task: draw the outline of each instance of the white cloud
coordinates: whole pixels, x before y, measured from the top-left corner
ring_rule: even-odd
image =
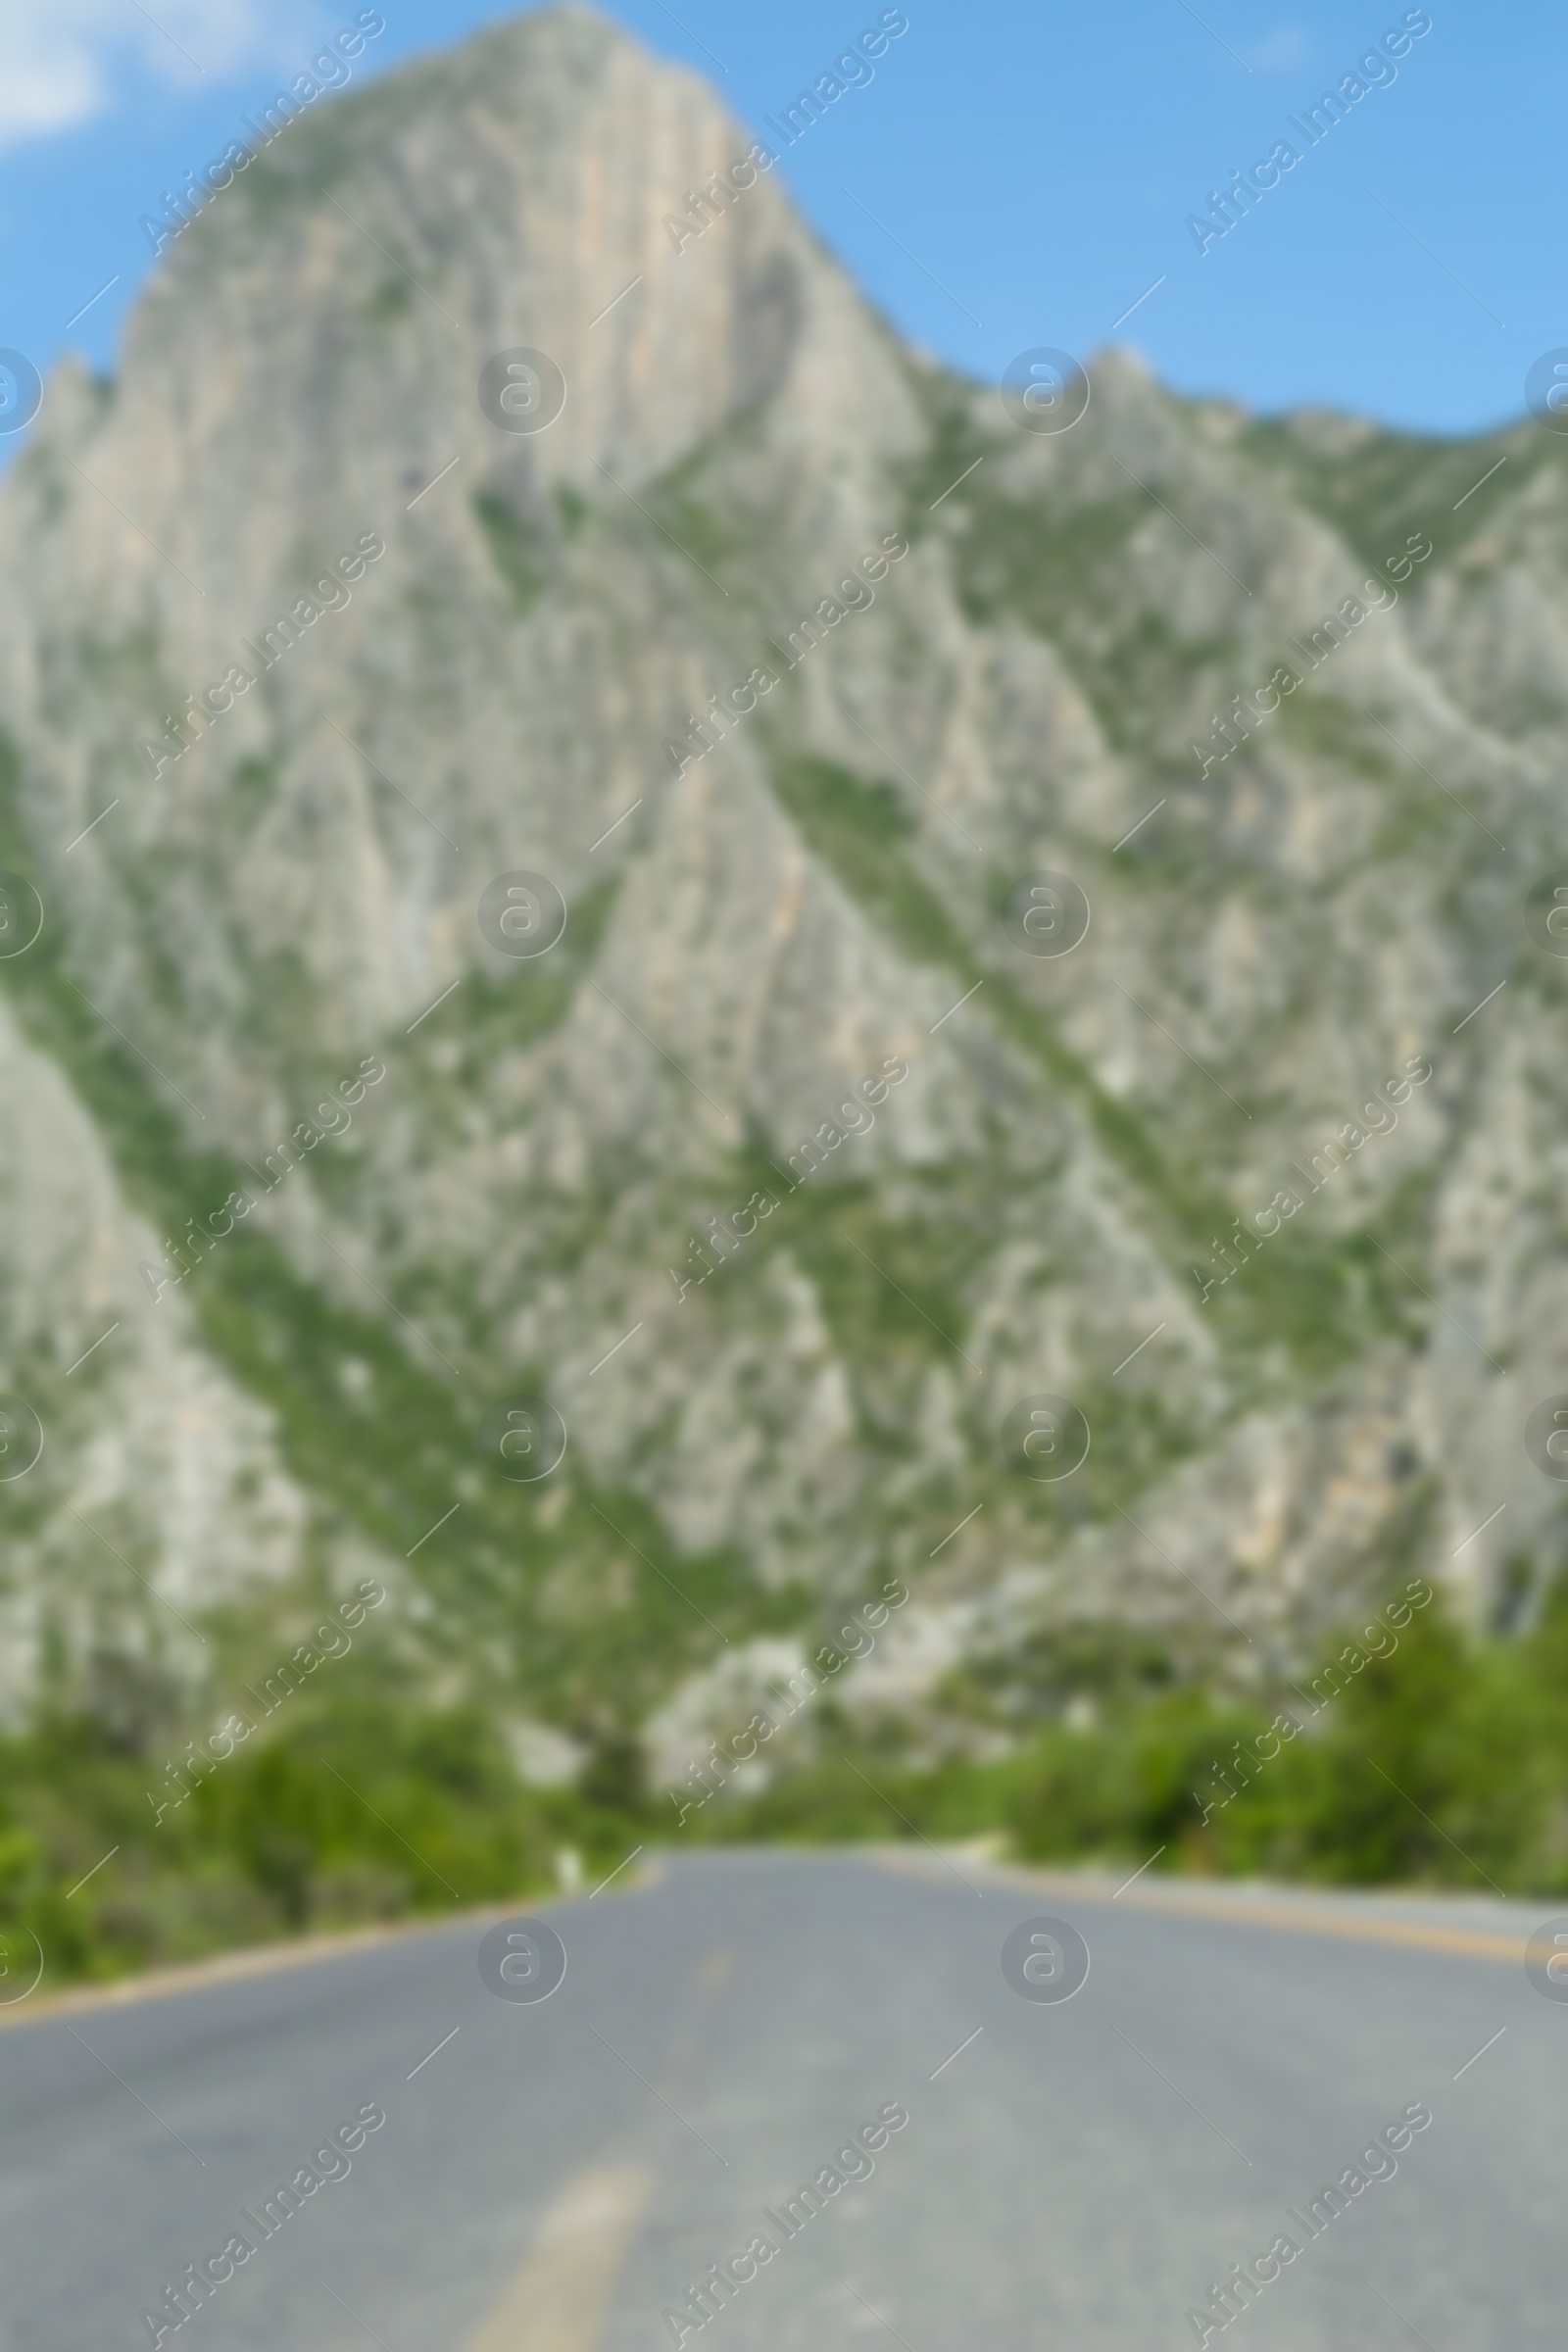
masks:
[[[220,82],[260,59],[290,55],[309,42],[315,8],[281,6],[270,0],[154,0],[150,12],[130,0],[0,0],[0,147],[74,127],[113,108],[128,75],[148,75],[178,90],[194,90]]]

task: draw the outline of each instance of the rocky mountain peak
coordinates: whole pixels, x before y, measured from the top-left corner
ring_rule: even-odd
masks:
[[[1517,906],[1551,839],[1550,742],[1568,702],[1557,452],[1534,442],[1464,505],[1497,451],[1180,401],[1121,355],[1091,361],[1092,406],[1067,432],[1025,430],[1001,397],[903,352],[790,208],[780,172],[700,80],[572,7],[520,19],[322,104],[266,145],[165,253],[107,387],[67,367],[0,502],[0,557],[29,593],[0,647],[5,855],[48,910],[38,949],[0,964],[35,1132],[10,1145],[11,1252],[57,1268],[53,1322],[17,1275],[0,1344],[52,1438],[20,1510],[9,1606],[28,1658],[137,1644],[190,1679],[212,1670],[163,1608],[268,1610],[374,1557],[401,1589],[411,1655],[456,1657],[483,1702],[565,1719],[589,1681],[629,1718],[715,1703],[714,1644],[808,1639],[818,1611],[894,1572],[913,1589],[898,1700],[921,1740],[976,1660],[1004,1691],[1029,1642],[1081,1620],[1137,1623],[1186,1675],[1279,1672],[1395,1558],[1426,1561],[1489,1608],[1516,1551],[1544,1575],[1557,1515],[1521,1444],[1518,1399],[1557,1378],[1555,1167],[1568,1121],[1544,1052],[1489,1050],[1479,1002],[1505,980],[1559,1011]],[[476,1443],[487,1407],[524,1390],[562,1414],[571,1445],[538,1494],[505,1484]],[[1021,1473],[1003,1431],[1035,1395],[1068,1397],[1095,1442],[1060,1485]],[[547,876],[567,917],[548,955],[515,959],[480,918],[485,891],[518,869]],[[1009,890],[1065,874],[1094,917],[1059,957],[1006,920]],[[105,1442],[207,1383],[222,1440]],[[1504,1480],[1510,1515],[1467,1545]]]

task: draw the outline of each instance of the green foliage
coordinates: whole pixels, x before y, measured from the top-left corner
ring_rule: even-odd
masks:
[[[563,529],[568,541],[577,538],[592,517],[593,510],[589,501],[568,483],[557,484],[554,495]]]
[[[474,495],[472,506],[498,572],[507,583],[518,612],[530,611],[548,583],[550,549],[544,534],[528,526],[507,503],[489,491]]]
[[[940,898],[917,871],[904,845],[912,829],[894,785],[868,784],[849,770],[817,758],[802,758],[779,763],[773,788],[810,846],[905,953],[922,963],[940,963],[963,986],[973,988],[984,980],[993,1017],[1005,1033],[1035,1058],[1049,1077],[1071,1086],[1090,1110],[1102,1141],[1137,1180],[1155,1188],[1164,1176],[1161,1160],[1142,1123],[1104,1092],[1084,1063],[1060,1039],[1054,1024],[1002,973],[981,963]]]
[[[959,1838],[1002,1833],[1024,1858],[1135,1867],[1159,1850],[1154,1869],[1363,1886],[1406,1884],[1548,1895],[1568,1889],[1568,1588],[1527,1637],[1466,1642],[1438,1601],[1413,1616],[1386,1656],[1372,1656],[1352,1629],[1325,1644],[1324,1656],[1345,1663],[1332,1681],[1320,1668],[1308,1692],[1283,1681],[1266,1705],[1159,1687],[1167,1664],[1149,1644],[1085,1645],[1081,1635],[1042,1644],[1031,1673],[1037,1693],[1057,1701],[1070,1687],[1109,1694],[1093,1723],[1057,1714],[1024,1745],[996,1763],[950,1762],[920,1771],[856,1743],[791,1774],[746,1801],[716,1806],[682,1835],[747,1838]]]
[[[706,1652],[711,1624],[739,1631],[776,1614],[742,1561],[727,1552],[680,1559],[656,1517],[625,1497],[598,1493],[576,1454],[545,1492],[509,1485],[482,1471],[474,1450],[474,1412],[459,1404],[449,1373],[430,1355],[393,1336],[369,1290],[344,1303],[297,1272],[276,1241],[242,1223],[193,1262],[183,1288],[204,1343],[248,1392],[272,1407],[281,1452],[292,1474],[327,1513],[400,1559],[451,1509],[455,1472],[462,1483],[463,1519],[418,1555],[415,1571],[438,1606],[445,1639],[483,1662],[494,1690],[559,1708],[587,1690],[631,1722]],[[172,1234],[261,1181],[224,1155],[190,1151],[131,1054],[97,1021],[62,972],[58,943],[47,928],[33,952],[4,967],[4,984],[28,1032],[66,1068],[98,1121],[127,1192],[160,1232]],[[590,956],[614,885],[584,897],[550,972],[498,983],[471,974],[453,1002],[466,1010],[463,1044],[477,1077],[487,1056],[538,1035],[566,1009],[579,961]],[[397,1284],[393,1309],[445,1332],[465,1308],[460,1285],[449,1268],[414,1270]],[[521,1365],[484,1361],[485,1331],[473,1315],[480,1397],[546,1384]],[[545,1606],[546,1595],[565,1587],[594,1599],[593,1607]],[[427,1045],[440,1037],[446,1006],[429,1020]],[[292,1187],[314,1181],[304,1166],[281,1179]],[[456,1086],[436,1107],[462,1112]],[[361,1387],[344,1384],[348,1364],[361,1367]],[[418,1083],[412,1055],[404,1060],[404,1083]]]
[[[1234,1212],[1206,1195],[1206,1184],[1154,1135],[1151,1120],[1109,1093],[1018,978],[975,949],[914,862],[912,821],[895,784],[869,781],[820,757],[799,757],[775,762],[771,787],[808,842],[851,895],[910,958],[948,971],[957,996],[984,983],[981,1016],[1030,1058],[1053,1088],[1070,1095],[1086,1115],[1105,1155],[1140,1195],[1150,1229],[1176,1264],[1208,1261],[1210,1238],[1228,1232]],[[1386,1303],[1387,1283],[1367,1277],[1372,1251],[1326,1235],[1287,1233],[1210,1309],[1216,1333],[1238,1356],[1285,1342],[1300,1374],[1316,1380],[1400,1322],[1399,1303]],[[1130,1454],[1102,1447],[1091,1485],[1110,1470],[1150,1472],[1165,1447],[1152,1432],[1144,1432]],[[849,1330],[869,1328],[853,1319],[835,1327],[841,1345],[850,1346]],[[999,903],[1008,881],[998,876],[993,891]],[[962,1336],[950,1322],[943,1327],[956,1343]]]
[[[579,1446],[543,1495],[495,1483],[475,1456],[473,1399],[549,1381],[504,1353],[495,1309],[534,1273],[567,1274],[612,1230],[622,1170],[605,1152],[569,1200],[539,1178],[518,1191],[515,1254],[505,1266],[466,1262],[461,1236],[384,1275],[384,1299],[341,1266],[311,1282],[254,1226],[208,1250],[183,1289],[205,1347],[272,1416],[284,1465],[310,1497],[323,1546],[347,1529],[403,1559],[430,1601],[419,1688],[336,1666],[157,1822],[166,1758],[111,1711],[78,1705],[0,1743],[0,1926],[37,1934],[54,1975],[104,1975],[219,1946],[515,1893],[550,1881],[563,1840],[607,1870],[655,1831],[635,1724],[724,1639],[800,1627],[817,1604],[800,1590],[764,1590],[739,1553],[683,1554],[646,1499],[595,1486]],[[813,1719],[831,1751],[742,1801],[724,1793],[680,1838],[951,1838],[1001,1831],[1022,1854],[1319,1879],[1556,1887],[1568,1882],[1568,1609],[1524,1639],[1465,1644],[1434,1608],[1314,1715],[1283,1685],[1262,1706],[1207,1694],[1156,1641],[1121,1628],[1036,1641],[1004,1658],[966,1660],[921,1724],[858,1740],[825,1700]],[[1080,841],[1085,879],[1123,873],[1158,906],[1221,905],[1244,857],[1232,767],[1204,786],[1163,741],[1167,715],[1239,679],[1240,643],[1182,634],[1130,552],[1135,535],[1201,523],[1196,484],[1151,491],[1120,476],[1089,498],[1006,491],[965,387],[916,371],[934,432],[918,464],[896,469],[911,542],[936,535],[970,620],[1053,641],[1115,748],[1185,811],[1122,858]],[[736,1158],[736,1200],[777,1186],[780,1211],[685,1312],[741,1327],[759,1308],[758,1261],[783,1248],[806,1273],[853,1386],[858,1444],[898,1473],[866,1501],[856,1539],[886,1552],[930,1509],[930,1544],[1004,1482],[978,1425],[963,1488],[916,1487],[921,1402],[935,1362],[966,1374],[971,1304],[999,1233],[1028,1210],[1042,1242],[1027,1299],[1046,1317],[1059,1274],[1057,1171],[988,1154],[984,1130],[950,1161],[874,1180],[847,1150],[797,1188],[753,1145]],[[1223,1154],[1198,1113],[1114,1095],[1071,1045],[1047,975],[1003,948],[991,919],[1011,872],[952,884],[913,790],[810,757],[779,756],[771,783],[802,839],[906,958],[977,994],[971,1018],[1031,1066],[1040,1103],[1071,1102],[1153,1247],[1179,1266],[1231,1228]],[[736,600],[710,651],[760,635],[789,543],[788,516],[747,505],[744,420],[629,499],[558,487],[526,519],[492,492],[472,505],[504,593],[526,614],[583,536],[639,551],[708,609],[694,565],[728,577]],[[390,1051],[418,1173],[486,1102],[529,1103],[508,1085],[521,1055],[570,1009],[611,906],[613,882],[576,900],[565,941],[546,964],[501,975],[477,967]],[[73,991],[54,924],[32,956],[1,976],[27,1029],[80,1092],[137,1207],[173,1232],[253,1180],[221,1154],[189,1149],[148,1071]],[[1318,1380],[1374,1335],[1418,1338],[1423,1301],[1364,1236],[1336,1240],[1300,1218],[1206,1310],[1224,1372],[1289,1354],[1281,1382]],[[218,1018],[301,1110],[344,1069],[317,1044],[319,989],[298,953],[234,951],[240,1003],[195,1006],[168,935],[171,893],[210,880],[195,848],[117,849],[138,905],[137,973],[170,1022]],[[1373,559],[1455,499],[1492,449],[1376,434],[1330,463],[1288,424],[1246,430],[1247,458]],[[1332,693],[1338,670],[1283,706],[1273,742],[1379,788],[1378,857],[1419,846],[1442,816],[1427,781]],[[1097,1442],[1079,1482],[1026,1504],[1042,1531],[1136,1497],[1195,1438],[1181,1400],[1111,1389],[1083,1388]],[[215,269],[268,218],[347,168],[328,122],[302,124],[185,247]],[[288,1183],[320,1188],[363,1268],[386,1265],[399,1208],[368,1182],[360,1146],[390,1088],[350,1142],[330,1144]],[[151,638],[79,646],[53,720],[68,729],[76,681],[132,719],[174,699]],[[588,1760],[575,1792],[541,1796],[518,1786],[495,1727],[520,1699],[584,1740]],[[237,760],[213,819],[212,850],[233,854],[273,805],[283,754]],[[422,297],[357,246],[363,292],[349,328],[369,348]],[[0,864],[32,870],[14,758],[0,741]],[[1250,901],[1288,936],[1315,896],[1263,878]],[[466,624],[439,579],[412,590],[437,643]],[[891,597],[884,610],[907,684],[930,648]],[[463,1704],[425,1704],[435,1654],[462,1664]],[[771,701],[753,740],[787,751],[793,686]],[[401,1316],[465,1360],[462,1391]],[[1514,468],[1462,509],[1466,531],[1492,512]],[[1232,1078],[1255,1111],[1287,1077]],[[226,1630],[226,1662],[266,1635],[251,1621]],[[1300,1733],[1258,1762],[1279,1710]],[[401,98],[367,92],[368,117],[391,125]],[[1423,1200],[1384,1200],[1390,1238]],[[990,1761],[928,1760],[973,1738]],[[1422,1493],[1389,1556],[1419,1536]]]
[[[556,1883],[560,1850],[569,1844],[595,1874],[612,1868],[639,1838],[640,1794],[623,1767],[613,1788],[595,1795],[530,1792],[519,1787],[494,1732],[475,1710],[425,1708],[347,1668],[329,1702],[299,1698],[299,1711],[258,1728],[225,1759],[170,1777],[163,1755],[126,1753],[94,1718],[61,1718],[0,1744],[0,1947],[17,1973],[35,1963],[28,1933],[43,1946],[47,1981],[106,1977],[217,1949],[510,1897]]]
[[[242,840],[275,802],[282,769],[281,756],[276,752],[266,758],[253,755],[243,758],[230,769],[218,803],[231,829]]]
[[[1149,494],[1131,487],[1101,502],[1068,508],[1021,504],[999,497],[975,501],[978,526],[963,539],[959,575],[960,592],[970,616],[984,623],[1004,613],[1021,619],[1044,638],[1059,637],[1070,631],[1087,607],[1114,606],[1114,587],[1125,567],[1125,543],[1150,514],[1158,512]]]
[[[1033,1059],[1051,1082],[1069,1091],[1086,1112],[1103,1150],[1143,1193],[1155,1223],[1173,1247],[1195,1250],[1199,1235],[1229,1225],[1228,1215],[1195,1198],[1175,1180],[1146,1121],[1108,1093],[1088,1065],[1062,1039],[1056,1025],[1004,969],[980,959],[940,898],[916,868],[907,844],[913,830],[896,787],[886,782],[869,784],[849,770],[814,756],[779,761],[773,773],[773,789],[814,852],[831,867],[845,887],[907,956],[924,964],[942,964],[961,991],[985,985],[987,1013],[997,1028]]]
[[[477,1721],[340,1694],[330,1716],[318,1707],[287,1720],[272,1739],[259,1732],[177,1799],[161,1758],[126,1756],[91,1719],[61,1719],[0,1748],[5,1826],[0,1829],[0,1931],[29,1930],[43,1946],[48,1977],[106,1976],[220,1945],[452,1903],[442,1879],[471,1901],[541,1881],[553,1858],[543,1822],[514,1788]]]
[[[382,324],[400,320],[413,307],[413,294],[409,283],[401,278],[392,278],[384,281],[362,307],[362,316],[371,323]]]
[[[545,958],[519,961],[501,974],[473,966],[421,1027],[418,1054],[426,1055],[437,1040],[451,1041],[460,1051],[435,1098],[426,1098],[425,1108],[431,1115],[459,1119],[471,1093],[486,1084],[498,1055],[530,1046],[563,1021],[595,956],[619,888],[619,877],[612,876],[584,890],[574,902],[560,946]],[[428,1088],[434,1083],[427,1069],[419,1081]]]
[[[1319,514],[1369,566],[1380,565],[1398,553],[1408,535],[1422,529],[1442,534],[1443,553],[1452,555],[1454,532],[1471,538],[1503,499],[1517,500],[1522,492],[1517,470],[1521,460],[1534,470],[1556,461],[1556,455],[1517,429],[1484,438],[1441,439],[1365,426],[1348,445],[1320,446],[1298,419],[1257,417],[1244,425],[1239,445],[1260,467],[1280,479],[1291,498]],[[1514,459],[1509,481],[1486,484],[1462,510],[1462,524],[1451,521],[1456,503],[1505,455]]]

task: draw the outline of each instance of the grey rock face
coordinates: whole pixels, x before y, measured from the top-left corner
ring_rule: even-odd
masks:
[[[1388,439],[1176,401],[1117,353],[1094,361],[1091,413],[1067,435],[1021,435],[998,400],[898,350],[762,171],[695,231],[688,198],[753,146],[706,87],[577,8],[508,23],[291,127],[180,237],[136,311],[113,386],[64,368],[0,504],[0,560],[30,591],[0,645],[13,845],[47,902],[55,963],[3,965],[29,1044],[6,1031],[29,1141],[11,1160],[3,1362],[49,1403],[48,1508],[17,1551],[7,1605],[22,1630],[59,1604],[90,1649],[91,1546],[51,1586],[60,1510],[114,1502],[143,1533],[136,1567],[183,1609],[288,1581],[316,1512],[329,1551],[406,1549],[450,1494],[474,1579],[433,1585],[429,1608],[461,1650],[503,1521],[483,1521],[470,1430],[494,1396],[538,1387],[564,1414],[572,1445],[523,1567],[494,1568],[513,1610],[486,1657],[550,1711],[571,1668],[535,1631],[647,1605],[602,1527],[625,1507],[740,1630],[789,1592],[849,1595],[880,1565],[921,1580],[900,1690],[932,1693],[955,1655],[1089,1614],[1158,1625],[1186,1663],[1248,1666],[1237,1627],[1279,1659],[1408,1557],[1485,1608],[1509,1556],[1551,1552],[1556,1495],[1522,1453],[1526,1413],[1564,1377],[1558,973],[1524,935],[1522,894],[1554,854],[1555,730],[1568,653],[1558,452],[1522,429],[1494,485],[1453,512],[1494,448],[1414,447],[1395,492],[1353,493]],[[369,1392],[427,1382],[433,1468],[368,1489],[357,1426],[307,1457],[259,1404],[245,1312],[202,1324],[141,1278],[153,1196],[178,1228],[215,1154],[252,1194],[277,1299],[309,1297],[388,1350]],[[1008,1471],[997,1436],[1008,1407],[1037,1391],[1071,1396],[1095,1427],[1090,1462],[1057,1489]],[[1090,936],[1059,962],[1017,953],[996,911],[1012,881],[1066,871],[1092,902]],[[560,947],[514,962],[480,934],[480,893],[514,869],[546,873],[570,909]],[[543,351],[566,384],[547,430],[503,431],[478,397],[489,360]],[[659,1638],[635,1701],[683,1726],[714,1642],[696,1601],[689,1636]],[[117,1314],[82,1410],[63,1368]],[[127,1585],[114,1639],[151,1641],[157,1603]],[[1417,1061],[1432,1071],[1370,1127],[1372,1092]],[[164,1140],[140,1146],[128,1079],[99,1083],[117,1052]],[[1257,1214],[1285,1187],[1300,1203],[1263,1240]],[[20,1631],[10,1701],[33,1681]]]
[[[12,1716],[39,1690],[51,1650],[90,1659],[127,1658],[179,1684],[202,1675],[200,1615],[223,1604],[259,1602],[299,1566],[309,1530],[309,1501],[279,1465],[269,1414],[207,1355],[177,1291],[155,1299],[137,1268],[164,1258],[155,1232],[127,1206],[100,1138],[56,1066],[26,1044],[0,1004],[0,1080],[9,1115],[0,1134],[0,1287],[5,1303],[4,1390],[24,1396],[45,1426],[45,1446],[34,1468],[1,1488],[8,1537],[0,1597],[0,1710]]]

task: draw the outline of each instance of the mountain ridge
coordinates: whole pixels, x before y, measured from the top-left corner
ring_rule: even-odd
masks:
[[[702,1711],[892,1572],[908,1581],[894,1715],[910,1743],[1011,1736],[1003,1701],[977,1729],[944,1708],[945,1676],[1086,1620],[1147,1628],[1184,1675],[1243,1688],[1287,1667],[1396,1560],[1418,1560],[1482,1620],[1555,1568],[1561,1518],[1521,1445],[1526,1412],[1556,1382],[1563,1102],[1549,1064],[1555,975],[1523,930],[1524,890],[1552,859],[1554,734],[1568,701],[1568,588],[1552,527],[1568,486],[1556,448],[1528,423],[1467,443],[1369,433],[1331,457],[1322,419],[1262,419],[1164,393],[1127,354],[1096,356],[1090,412],[1068,434],[1020,433],[998,396],[904,352],[765,176],[688,250],[662,230],[670,191],[747,141],[703,83],[576,7],[493,27],[448,61],[416,61],[297,125],[180,237],[134,314],[114,386],[66,365],[0,500],[0,543],[32,596],[0,649],[5,866],[35,878],[50,919],[39,949],[0,966],[56,1167],[101,1152],[98,1262],[12,1148],[4,1370],[52,1434],[40,1471],[11,1490],[10,1706],[114,1653],[201,1693],[216,1670],[93,1546],[217,1627],[224,1658],[368,1570],[395,1592],[410,1670],[569,1731],[601,1690],[628,1725]],[[162,1302],[136,1275],[365,1054],[386,1059],[389,1084]],[[90,1425],[200,1371],[267,1507],[211,1498],[199,1542],[174,1540],[194,1466],[105,1453]],[[387,554],[167,768],[140,750],[341,549],[373,535]],[[1200,1285],[1300,1156],[1412,1058],[1435,1077],[1211,1301]],[[1383,555],[1424,531],[1433,557],[1211,769],[1192,754]],[[889,1103],[687,1299],[669,1280],[890,1059],[908,1068]],[[498,1484],[473,1440],[486,1406],[526,1390],[564,1414],[567,1460],[538,1493]],[[1089,1460],[1060,1490],[1030,1487],[1000,1449],[1005,1412],[1041,1391],[1071,1396],[1095,1430]],[[475,917],[484,887],[516,869],[546,873],[569,907],[561,947],[525,965],[496,952]],[[1094,908],[1088,938],[1059,963],[1018,954],[996,910],[1021,875],[1066,872]],[[484,365],[516,346],[546,352],[567,386],[548,431],[498,430],[475,389]],[[760,665],[775,681],[700,760],[670,754]],[[19,1266],[42,1248],[60,1264],[58,1321],[24,1303]],[[1500,980],[1541,1014],[1531,1035],[1479,1009]],[[790,624],[833,602],[818,643],[786,666]],[[909,553],[872,582],[860,558],[899,539]],[[77,1372],[98,1310],[120,1330]],[[1505,1489],[1506,1524],[1462,1544]]]

